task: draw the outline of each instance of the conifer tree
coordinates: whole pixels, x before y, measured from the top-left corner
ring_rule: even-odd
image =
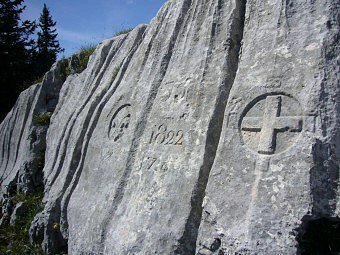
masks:
[[[52,20],[49,10],[45,3],[39,20],[39,25],[40,31],[38,32],[37,49],[38,50],[37,55],[37,63],[39,72],[39,75],[43,75],[47,71],[49,70],[51,66],[56,60],[57,54],[63,51],[63,47],[62,49],[57,39],[57,35],[55,27],[56,26],[56,22]]]
[[[30,79],[32,69],[32,53],[34,50],[34,41],[29,37],[34,33],[35,27],[35,23],[30,21],[20,21],[20,15],[24,10],[26,6],[22,6],[24,0],[0,0],[0,92],[0,122],[14,104],[20,92],[23,88],[24,81]]]

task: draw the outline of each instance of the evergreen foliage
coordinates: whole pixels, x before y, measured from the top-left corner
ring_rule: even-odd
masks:
[[[37,53],[37,64],[39,72],[39,76],[43,74],[49,70],[51,66],[56,60],[57,54],[63,51],[64,49],[60,47],[60,45],[57,39],[57,35],[55,27],[56,26],[56,22],[52,20],[49,10],[45,3],[39,21],[39,25],[40,31],[38,32],[37,47],[38,52]]]
[[[26,8],[23,4],[24,0],[0,0],[0,92],[0,123],[13,106],[21,91],[22,91],[36,81],[41,81],[43,76],[51,67],[56,60],[57,54],[63,51],[59,44],[55,27],[56,23],[52,18],[50,13],[46,5],[44,5],[39,21],[39,29],[37,42],[33,40],[32,36],[35,32],[37,26],[35,22],[26,20],[22,21],[19,17]]]
[[[33,62],[34,42],[30,37],[34,32],[36,27],[35,23],[27,20],[20,22],[20,15],[24,10],[26,6],[22,6],[23,0],[1,0],[0,5],[0,85],[1,94],[0,99],[0,122],[14,104],[18,96],[22,89],[25,80],[32,78]]]

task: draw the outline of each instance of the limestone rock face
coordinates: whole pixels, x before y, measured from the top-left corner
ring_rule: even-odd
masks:
[[[45,209],[35,217],[30,230],[31,241],[42,242],[46,254],[68,253],[75,254],[292,254],[309,250],[305,246],[307,233],[312,223],[318,220],[339,224],[339,110],[337,64],[339,60],[338,37],[338,11],[335,1],[309,2],[299,0],[285,3],[274,0],[233,1],[168,0],[149,25],[140,25],[127,34],[108,39],[98,45],[85,70],[79,74],[75,66],[55,94],[58,103],[53,111],[47,133],[43,176]],[[11,130],[17,123],[32,128],[31,118],[23,118],[21,108],[30,116],[41,85],[34,85],[19,98],[17,105],[1,125],[2,157],[1,173],[8,175],[4,180],[8,183],[23,179],[18,168],[7,168],[15,164],[19,141],[9,142],[23,132],[21,128]],[[30,133],[22,133],[26,144]],[[75,56],[69,63],[78,62]]]
[[[28,213],[28,208],[27,204],[23,203],[24,202],[19,202],[14,209],[10,219],[10,223],[11,225],[15,225],[18,219],[24,216]]]
[[[44,170],[47,191],[45,212],[41,220],[45,226],[45,250],[52,253],[54,249],[64,249],[68,239],[68,251],[72,254],[148,254],[152,252],[167,254],[174,252],[181,254],[194,253],[197,224],[196,200],[204,194],[197,187],[197,182],[205,178],[213,161],[213,154],[216,149],[222,123],[223,111],[236,70],[242,32],[243,5],[235,2],[221,4],[218,0],[201,3],[200,1],[168,1],[149,26],[139,26],[129,33],[106,41],[99,45],[85,72],[67,79],[61,91],[60,101],[52,117],[47,139],[46,164]],[[57,222],[61,229],[52,229]]]
[[[311,2],[295,1],[285,5],[280,1],[248,1],[247,5],[242,48],[237,74],[228,99],[220,142],[210,175],[203,204],[203,214],[197,244],[197,252],[219,239],[221,246],[213,254],[263,254],[296,254],[296,247],[300,232],[306,231],[300,227],[301,221],[305,224],[322,216],[331,218],[339,215],[339,119],[339,78],[336,70],[339,59],[339,33],[338,20],[339,10],[335,10],[334,1]],[[315,249],[314,251],[300,254],[328,254]],[[313,230],[322,234],[322,229]]]
[[[13,109],[8,114],[4,120],[0,125],[0,181],[1,185],[0,192],[1,195],[7,193],[11,194],[17,192],[31,192],[36,189],[43,186],[43,178],[42,169],[44,165],[44,155],[46,147],[46,134],[48,127],[49,118],[57,104],[60,89],[65,79],[63,72],[64,61],[58,61],[44,77],[43,82],[30,87],[21,93]]]

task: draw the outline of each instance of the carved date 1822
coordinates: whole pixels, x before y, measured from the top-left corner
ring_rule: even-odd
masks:
[[[168,130],[166,125],[164,124],[160,124],[162,125],[159,125],[156,131],[154,129],[151,133],[150,139],[149,140],[149,144],[153,144],[172,145],[183,145],[183,138],[184,134],[182,130],[175,131],[171,130]]]

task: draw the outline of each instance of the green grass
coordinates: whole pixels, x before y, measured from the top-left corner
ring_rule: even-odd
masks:
[[[45,112],[39,115],[34,115],[33,118],[38,124],[43,125],[49,125],[51,116],[53,114],[50,112]]]
[[[93,44],[87,44],[82,46],[81,46],[79,50],[80,57],[79,61],[79,65],[77,69],[78,74],[79,73],[86,69],[90,56],[92,55],[95,50],[96,46]]]
[[[28,211],[27,215],[17,219],[15,226],[6,226],[0,229],[0,254],[17,255],[42,255],[44,254],[40,246],[41,245],[31,244],[29,241],[29,230],[31,223],[35,216],[38,212],[42,211],[43,207],[42,200],[43,196],[43,192],[38,192],[28,195],[21,193],[16,194],[12,199],[14,203],[22,202],[26,203],[28,207]]]
[[[95,50],[96,46],[95,44],[92,44],[88,43],[90,44],[85,44],[79,48],[79,50],[69,58],[62,57],[62,61],[61,72],[64,76],[65,78],[71,74],[71,70],[69,64],[69,60],[74,56],[79,56],[77,66],[75,66],[75,71],[76,73],[80,73],[86,69],[90,56],[92,55]]]
[[[116,32],[114,36],[118,36],[124,34],[126,34],[133,30],[133,28],[125,28],[127,29],[123,29],[117,32]]]

